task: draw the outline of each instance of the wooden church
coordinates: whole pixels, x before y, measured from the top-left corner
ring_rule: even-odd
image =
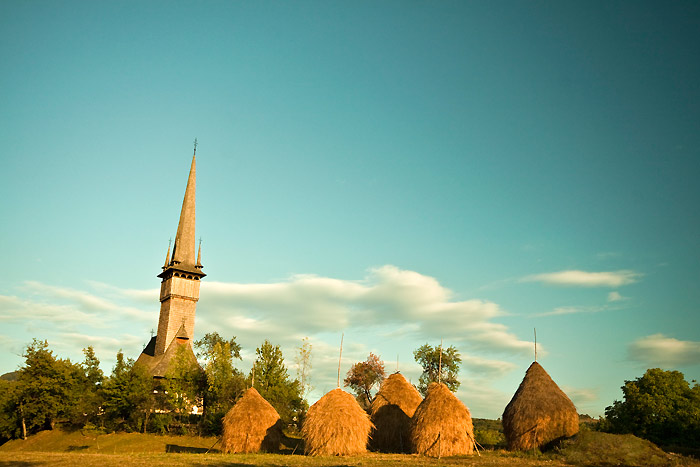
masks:
[[[196,180],[196,144],[192,160],[175,240],[171,250],[169,244],[164,266],[158,277],[162,279],[160,293],[160,313],[157,331],[138,358],[137,363],[145,366],[154,378],[165,378],[179,349],[184,346],[187,357],[194,365],[198,365],[192,347],[194,331],[196,306],[199,298],[200,280],[206,275],[202,272],[201,255],[201,243],[195,259],[195,202]]]

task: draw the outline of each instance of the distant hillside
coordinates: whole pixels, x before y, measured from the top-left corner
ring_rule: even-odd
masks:
[[[0,375],[0,380],[11,381],[17,381],[19,377],[19,373],[18,371],[14,371],[12,372],[11,372]]]

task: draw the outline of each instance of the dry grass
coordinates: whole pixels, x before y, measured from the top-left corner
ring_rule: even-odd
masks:
[[[443,384],[431,383],[426,397],[416,410],[412,418],[411,441],[413,452],[434,457],[462,455],[472,454],[474,450],[474,437],[472,420],[468,408]]]
[[[403,453],[410,452],[410,421],[417,408],[422,401],[420,394],[400,373],[394,373],[384,381],[371,406],[371,420],[375,426],[371,436],[370,446],[374,451]]]
[[[700,461],[673,455],[666,455],[649,443],[629,435],[612,435],[592,432],[584,433],[566,442],[560,451],[547,454],[502,451],[481,451],[481,455],[460,456],[443,458],[439,460],[417,455],[367,453],[360,456],[333,457],[323,456],[312,457],[300,455],[278,454],[197,454],[200,445],[210,445],[214,438],[176,437],[120,433],[109,435],[100,435],[83,441],[87,449],[67,451],[67,447],[74,447],[80,433],[67,433],[55,430],[30,437],[27,441],[15,440],[0,447],[0,466],[46,466],[65,467],[78,465],[82,467],[168,467],[189,466],[264,467],[286,466],[295,467],[344,466],[351,467],[424,467],[449,466],[512,466],[619,465],[700,466]],[[166,442],[171,446],[175,445],[194,453],[165,453]],[[96,443],[109,449],[93,450]],[[152,452],[157,446],[161,449],[159,453]],[[40,452],[49,450],[52,445],[54,452]],[[171,443],[173,437],[177,442]]]
[[[305,449],[308,454],[316,456],[321,455],[356,455],[365,453],[368,439],[372,424],[367,414],[359,405],[353,396],[339,388],[329,392],[310,407],[304,421],[302,433],[305,443]]]
[[[575,406],[565,394],[538,363],[534,362],[528,369],[524,378],[512,399],[505,409],[502,417],[504,432],[509,450],[527,450],[542,447],[558,439],[572,436],[578,432],[579,428],[578,422],[579,418]]]
[[[255,388],[250,388],[229,411],[223,419],[223,429],[221,445],[222,451],[226,453],[247,453],[263,451],[273,452],[278,450],[282,437],[281,421],[279,415],[272,405],[263,398]]]

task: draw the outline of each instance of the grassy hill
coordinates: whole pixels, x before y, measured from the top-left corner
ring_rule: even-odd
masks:
[[[218,465],[231,467],[276,466],[314,467],[319,466],[394,466],[410,467],[463,465],[472,466],[493,465],[528,466],[596,465],[601,466],[623,465],[632,466],[700,466],[700,461],[665,453],[653,444],[630,435],[615,435],[586,431],[561,445],[559,450],[544,454],[537,452],[528,453],[493,450],[482,451],[481,455],[436,459],[419,456],[370,453],[362,456],[344,457],[310,457],[291,453],[294,443],[290,443],[284,454],[246,454],[226,455],[219,452],[217,438],[189,436],[165,436],[131,433],[97,434],[79,431],[69,432],[54,430],[39,433],[25,440],[13,440],[0,446],[0,466],[18,465],[75,466],[85,467],[136,466],[211,466]]]

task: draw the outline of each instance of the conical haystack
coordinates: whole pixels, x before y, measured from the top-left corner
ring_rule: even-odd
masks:
[[[509,450],[527,450],[541,447],[560,438],[573,436],[579,431],[577,410],[571,401],[538,363],[534,362],[528,369],[524,378],[513,397],[505,409],[502,417],[504,430]]]
[[[263,398],[255,388],[249,388],[230,410],[223,419],[222,450],[226,453],[246,453],[262,451],[278,451],[282,436],[282,425],[279,415],[272,405]]]
[[[431,383],[426,397],[416,410],[412,418],[411,429],[411,444],[414,453],[435,457],[472,454],[474,450],[474,442],[473,425],[470,413],[466,406],[443,384]]]
[[[385,379],[371,406],[371,420],[375,426],[371,436],[370,445],[372,449],[384,452],[410,452],[410,420],[422,400],[421,394],[398,372]]]
[[[306,415],[302,429],[302,435],[305,441],[305,451],[311,455],[355,455],[365,453],[369,435],[372,425],[367,414],[359,405],[353,396],[339,388],[329,392],[310,407]]]

